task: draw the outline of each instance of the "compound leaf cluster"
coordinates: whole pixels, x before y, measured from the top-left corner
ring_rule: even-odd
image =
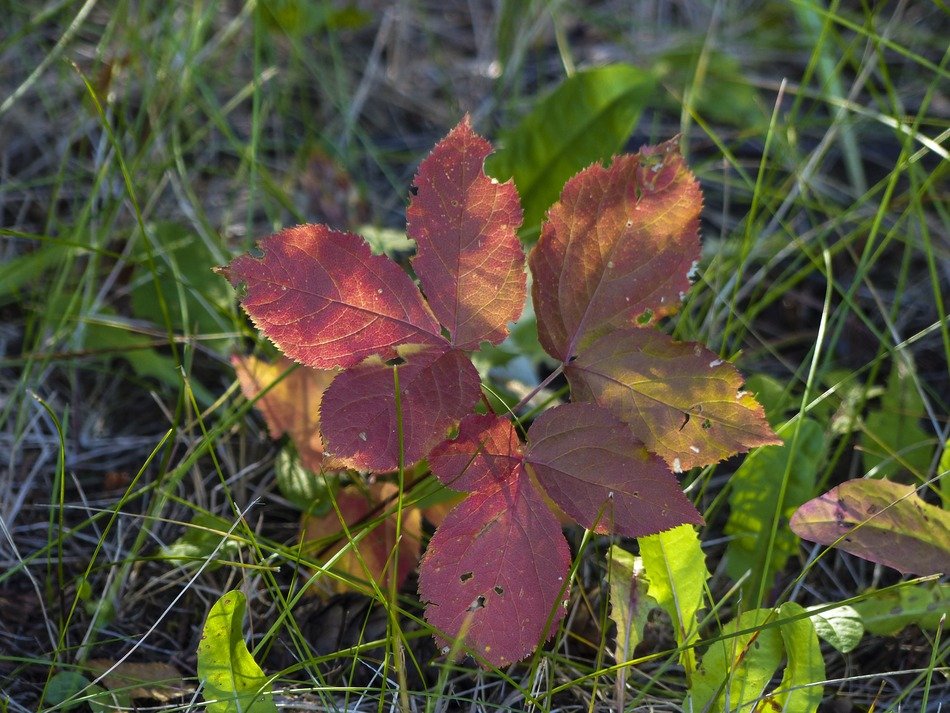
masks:
[[[529,428],[525,444],[507,416],[474,413],[481,382],[466,352],[503,341],[526,300],[525,255],[516,235],[523,215],[515,185],[487,177],[483,166],[492,146],[472,130],[467,117],[442,140],[420,166],[408,210],[408,233],[418,246],[412,265],[420,286],[387,257],[373,255],[361,237],[314,224],[289,228],[259,242],[260,252],[237,257],[223,272],[234,285],[246,284],[243,306],[257,326],[284,354],[311,368],[340,370],[322,394],[318,418],[325,458],[349,468],[383,473],[427,459],[433,474],[447,486],[470,494],[441,522],[420,565],[419,588],[429,622],[446,648],[460,641],[485,662],[500,666],[519,660],[553,633],[567,602],[570,554],[550,501],[587,529],[639,537],[703,520],[681,489],[673,473],[714,462],[759,445],[780,443],[736,369],[699,344],[677,342],[650,326],[679,307],[700,253],[698,222],[703,198],[674,141],[615,158],[609,167],[593,165],[570,179],[550,210],[529,260],[540,344],[567,375],[574,401],[544,411]],[[458,424],[457,437],[445,437]]]

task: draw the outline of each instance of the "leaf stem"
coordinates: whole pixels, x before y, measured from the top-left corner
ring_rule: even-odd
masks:
[[[562,362],[541,382],[531,391],[518,402],[511,410],[514,415],[530,402],[540,391],[546,387],[555,379],[563,373],[564,363]]]

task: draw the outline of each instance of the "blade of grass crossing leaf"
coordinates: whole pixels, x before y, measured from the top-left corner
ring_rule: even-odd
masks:
[[[815,713],[823,698],[823,686],[819,684],[825,677],[825,666],[816,630],[809,618],[799,618],[781,624],[779,628],[785,652],[786,666],[779,688],[765,700],[772,708],[790,713]],[[779,609],[779,619],[798,617],[806,612],[801,606],[792,602],[786,602]]]
[[[198,675],[204,686],[204,696],[209,713],[276,713],[277,709],[272,696],[272,688],[268,678],[252,656],[243,638],[242,625],[247,600],[240,591],[234,590],[222,596],[211,608],[202,631],[202,638],[198,648]]]

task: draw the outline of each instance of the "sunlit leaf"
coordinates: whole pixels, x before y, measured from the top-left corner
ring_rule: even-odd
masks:
[[[855,649],[866,631],[861,616],[853,606],[843,605],[829,610],[819,611],[823,606],[809,607],[810,619],[818,636],[842,653],[847,653]]]
[[[623,662],[632,658],[635,648],[642,640],[649,613],[660,605],[648,593],[649,582],[645,575],[642,559],[637,557],[616,545],[612,545],[608,552],[608,573],[610,597],[610,617],[617,629],[616,642],[614,655],[617,662]]]
[[[667,531],[638,539],[642,561],[649,581],[648,593],[671,617],[677,643],[685,647],[699,639],[697,613],[702,607],[705,584],[710,576],[705,563],[705,558],[697,533],[691,525],[682,525]],[[695,653],[692,648],[684,648],[679,658],[689,672],[695,669]]]
[[[443,484],[455,490],[468,491],[489,489],[513,478],[519,477],[522,460],[522,447],[514,426],[508,419],[491,414],[472,414],[461,421],[457,438],[440,443],[430,454],[428,459],[431,470]]]
[[[950,512],[924,502],[915,492],[914,487],[885,480],[859,479],[847,481],[801,506],[791,518],[790,527],[800,538],[826,545],[832,545],[864,559],[886,565],[906,574],[928,575],[950,572]]]
[[[916,625],[923,629],[934,631],[940,626],[941,619],[950,609],[950,583],[933,582],[904,585],[879,592],[873,592],[866,598],[853,605],[867,631],[873,634],[884,635],[895,635],[909,625]]]
[[[475,349],[483,340],[497,345],[508,334],[507,324],[516,320],[522,312],[525,294],[524,254],[516,231],[521,222],[522,214],[517,191],[511,182],[501,183],[485,175],[482,164],[492,149],[487,141],[473,132],[466,118],[441,141],[421,164],[414,183],[418,191],[411,199],[407,214],[409,236],[417,242],[417,254],[412,263],[433,312],[448,331],[452,345],[465,350]]]
[[[521,465],[510,479],[475,492],[449,513],[433,537],[420,567],[419,596],[426,604],[426,620],[446,637],[440,639],[447,648],[457,637],[464,637],[466,645],[492,665],[503,666],[524,658],[542,641],[550,637],[565,612],[564,602],[570,555],[557,520],[534,489]]]
[[[353,234],[333,231],[322,225],[303,225],[286,229],[259,242],[260,259],[252,254],[241,255],[220,271],[235,285],[247,284],[242,304],[258,328],[288,356],[309,366],[320,368],[350,367],[373,355],[388,359],[397,357],[396,347],[402,344],[444,345],[438,324],[408,275],[396,264],[384,256],[374,256],[363,239]]]
[[[233,590],[222,596],[212,607],[204,624],[197,659],[198,676],[204,686],[203,694],[209,713],[276,713],[271,684],[247,648],[242,633],[242,624],[247,600],[240,591]]]
[[[779,607],[778,617],[782,622],[779,629],[785,652],[786,664],[781,681],[776,689],[765,700],[765,710],[772,708],[776,710],[793,711],[804,713],[815,713],[823,699],[823,687],[821,683],[825,678],[825,665],[815,627],[810,618],[797,618],[806,612],[798,603],[786,602]]]
[[[458,350],[426,349],[402,352],[404,363],[394,367],[374,357],[341,373],[333,382],[324,395],[320,416],[327,449],[337,460],[352,468],[380,472],[399,468],[401,446],[404,465],[409,465],[423,458],[435,444],[444,439],[448,429],[471,410],[480,393],[480,379],[468,358]],[[396,400],[394,369],[398,371],[399,396]]]
[[[740,390],[743,379],[736,369],[699,344],[678,342],[655,330],[625,329],[603,336],[564,368],[575,399],[593,401],[628,423],[636,436],[644,441],[648,449],[663,457],[675,472],[715,462],[757,446],[782,443],[766,423],[762,408],[749,393]]]
[[[594,339],[616,328],[649,325],[661,316],[675,312],[690,284],[689,275],[700,254],[698,230],[702,200],[697,182],[686,167],[674,141],[655,147],[644,147],[639,154],[616,157],[608,169],[595,164],[570,180],[564,187],[560,200],[550,210],[539,241],[528,258],[533,278],[532,291],[540,341],[549,355],[567,362]]]
[[[661,459],[649,453],[624,424],[606,410],[590,403],[570,403],[547,410],[536,419],[529,431],[525,460],[534,470],[541,485],[556,504],[583,526],[602,532],[613,532],[633,537],[653,534],[685,523],[702,524],[702,517],[683,493],[675,477]]]
[[[341,464],[324,455],[324,447],[320,433],[319,412],[323,394],[337,374],[337,370],[326,370],[301,367],[288,374],[255,402],[255,406],[262,413],[272,438],[277,439],[286,434],[290,436],[304,467],[315,473],[341,468]],[[252,356],[235,355],[230,358],[243,392],[247,399],[253,399],[283,376],[295,365],[284,357],[271,364]]]

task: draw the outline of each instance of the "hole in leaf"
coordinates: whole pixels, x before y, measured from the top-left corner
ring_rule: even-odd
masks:
[[[471,604],[468,608],[468,612],[473,612],[485,607],[485,596],[479,595]]]
[[[248,254],[252,257],[256,259],[263,259],[265,254],[262,248],[257,243],[248,250]]]
[[[418,186],[414,185],[410,185],[409,189],[409,193],[414,196],[418,195],[419,188],[418,190]]]
[[[637,317],[637,323],[640,325],[647,325],[651,320],[653,316],[653,310],[647,309]]]
[[[705,430],[711,428],[711,421],[708,419],[704,419],[702,423],[701,422],[701,427]]]
[[[473,572],[464,572],[460,577],[460,581],[464,583],[472,579],[474,575],[473,576]]]
[[[690,416],[688,413],[684,413],[684,420],[680,426],[678,430],[681,431],[686,427],[690,420]]]
[[[395,357],[395,358],[388,360],[385,362],[387,366],[391,366],[393,367],[401,365],[405,363],[405,359],[399,357]]]
[[[504,594],[504,588],[499,585],[495,585],[493,588],[496,594],[500,596]]]

